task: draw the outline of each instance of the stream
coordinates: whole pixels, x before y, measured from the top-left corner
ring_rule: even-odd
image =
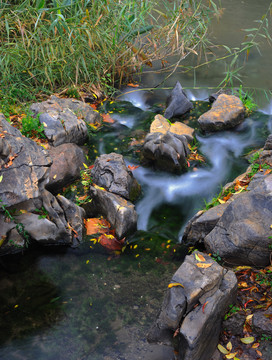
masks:
[[[268,100],[259,92],[260,111],[254,113],[234,130],[206,136],[197,131],[198,146],[206,162],[197,168],[191,167],[188,172],[180,175],[171,175],[140,166],[132,172],[142,187],[143,194],[136,204],[138,216],[138,231],[129,240],[131,245],[126,252],[119,257],[111,257],[100,247],[90,248],[89,238],[77,249],[33,249],[22,257],[14,256],[8,259],[0,270],[0,296],[1,304],[0,325],[0,360],[174,360],[174,354],[172,348],[148,344],[145,335],[160,307],[167,284],[187,253],[181,245],[176,253],[175,244],[182,242],[182,235],[185,224],[191,217],[219,192],[224,185],[243,172],[249,165],[244,156],[251,150],[263,146],[265,140],[272,131],[272,100]],[[144,135],[148,129],[151,121],[164,103],[170,90],[136,90],[125,89],[117,104],[105,103],[105,110],[112,111],[111,117],[116,121],[114,125],[105,125],[101,131],[96,133],[90,151],[92,157],[103,153],[118,152],[123,154],[128,165],[139,165],[138,154],[130,151],[129,144]],[[226,8],[220,22],[214,21],[211,28],[211,37],[232,47],[242,34],[237,29],[248,27],[265,12],[269,2],[222,0],[222,6]],[[196,115],[207,107],[207,99],[212,90],[205,90],[204,86],[216,86],[223,64],[207,69],[202,68],[196,76],[197,83],[194,78],[177,73],[166,82],[166,87],[172,87],[178,79],[187,89],[187,96],[195,103]],[[263,46],[263,57],[254,52],[243,70],[243,75],[246,86],[259,88],[272,89],[272,79],[270,75],[271,47]],[[152,87],[161,81],[161,75],[150,71],[141,81],[142,87]],[[202,89],[192,89],[195,85]]]

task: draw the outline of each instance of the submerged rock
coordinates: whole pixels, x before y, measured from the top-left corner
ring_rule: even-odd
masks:
[[[161,170],[172,172],[179,172],[183,169],[187,168],[187,156],[189,155],[190,151],[188,146],[188,142],[185,136],[181,135],[177,135],[172,133],[168,131],[164,134],[156,132],[148,134],[145,139],[145,142],[143,146],[143,156],[148,162],[152,164],[157,168]]]
[[[201,115],[198,120],[200,127],[204,132],[208,132],[221,131],[227,129],[233,128],[241,123],[244,119],[245,114],[245,110],[242,101],[238,97],[231,95],[221,94],[213,104],[211,109],[207,112]]]
[[[88,131],[85,122],[90,123],[101,122],[100,115],[96,112],[87,104],[75,99],[63,99],[55,96],[51,96],[50,100],[39,103],[35,103],[31,105],[30,109],[35,117],[39,115],[39,122],[44,125],[44,133],[48,140],[53,146],[57,146],[66,143],[84,144],[88,137]]]
[[[91,173],[92,177],[94,183],[104,188],[110,192],[122,196],[128,200],[133,201],[137,199],[141,192],[141,188],[137,181],[134,177],[132,173],[127,167],[124,160],[122,155],[114,153],[100,155],[95,161],[94,166]]]
[[[187,97],[187,96],[183,90],[181,84],[177,82],[170,95],[167,100],[166,105],[167,107],[165,111],[164,116],[165,118],[170,119],[174,117],[183,115],[187,112],[191,110],[193,107],[193,105]]]
[[[229,305],[235,301],[237,289],[237,281],[234,273],[224,269],[207,255],[197,252],[186,257],[184,262],[174,275],[170,283],[173,283],[173,287],[168,287],[161,309],[157,319],[151,328],[147,337],[149,342],[154,342],[162,344],[171,345],[173,340],[174,333],[178,333],[177,338],[179,349],[179,360],[210,360],[211,357],[218,343],[218,341],[222,319]],[[203,256],[206,261],[200,261],[196,256]]]

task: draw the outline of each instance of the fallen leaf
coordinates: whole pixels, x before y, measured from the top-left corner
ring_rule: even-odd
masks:
[[[57,175],[55,174],[53,177],[53,179],[56,179]]]
[[[259,347],[261,345],[258,343],[254,343],[252,346],[253,349],[255,349]]]
[[[197,263],[196,265],[200,268],[207,268],[213,265],[211,264],[213,263],[204,263],[206,264],[202,263]]]
[[[196,260],[203,262],[204,262],[207,260],[200,254],[195,253],[195,256]]]
[[[202,309],[203,314],[204,312],[205,308],[208,303],[208,301],[207,301],[203,304]]]
[[[86,220],[84,220],[86,230],[86,234],[89,235],[97,234],[97,233],[101,234],[105,233],[109,231],[110,225],[108,221],[104,219],[96,218],[90,218]]]
[[[255,341],[255,338],[253,337],[247,337],[243,338],[240,338],[240,341],[245,344],[250,344]]]
[[[128,169],[132,171],[140,167],[138,166],[132,166],[128,165]]]
[[[226,355],[225,354],[226,359],[231,359],[235,358],[235,357],[238,352],[234,352],[236,353],[230,353]]]
[[[256,353],[260,356],[262,356],[262,355],[261,351],[257,350],[256,349]]]
[[[123,245],[121,241],[119,241],[114,237],[108,237],[107,234],[102,234],[99,238],[98,240],[100,244],[101,245],[109,251],[122,251],[122,249]]]
[[[176,287],[180,287],[184,288],[185,287],[181,284],[176,282],[174,283],[170,283],[168,286],[168,288]]]
[[[227,350],[231,351],[232,349],[232,343],[229,341],[226,346]]]
[[[217,347],[220,352],[225,355],[226,355],[230,352],[220,344],[218,344]]]
[[[110,123],[114,123],[115,122],[108,113],[106,114],[102,114],[103,122]]]
[[[128,83],[127,86],[132,87],[139,87],[139,84]]]
[[[218,200],[220,204],[224,204],[225,202],[225,200],[219,199]]]

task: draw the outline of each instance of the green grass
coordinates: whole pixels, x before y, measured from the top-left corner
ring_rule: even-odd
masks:
[[[0,100],[8,97],[7,93],[20,101],[32,100],[34,95],[40,92],[51,92],[61,89],[70,89],[79,86],[83,86],[97,94],[103,92],[109,95],[115,92],[114,86],[128,80],[134,72],[142,69],[145,64],[152,66],[153,60],[162,60],[171,55],[177,55],[182,59],[189,53],[196,50],[204,41],[210,14],[214,13],[214,8],[209,6],[209,2],[204,1],[186,0],[180,3],[166,1],[158,6],[156,0],[137,1],[133,0],[55,0],[51,1],[39,0],[35,1],[25,0],[26,1],[0,2],[0,90]]]

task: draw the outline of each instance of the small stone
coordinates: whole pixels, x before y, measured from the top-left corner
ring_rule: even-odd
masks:
[[[162,116],[163,115],[159,115],[161,114],[155,116],[155,120],[152,123],[150,127],[150,133],[158,132],[164,134],[170,129],[170,125],[167,119]]]

